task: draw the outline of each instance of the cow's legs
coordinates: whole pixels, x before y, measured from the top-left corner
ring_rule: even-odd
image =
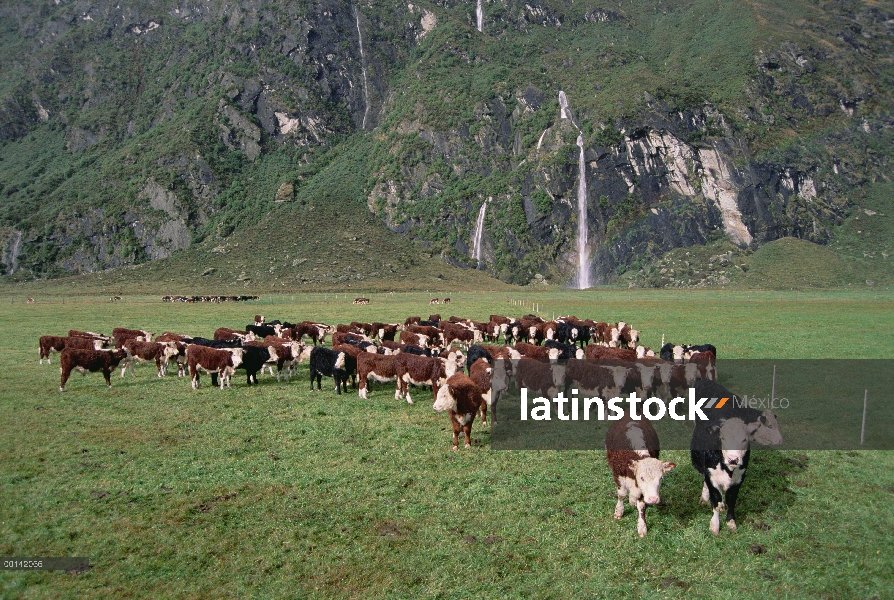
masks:
[[[641,498],[637,500],[636,505],[638,513],[637,528],[638,534],[641,538],[645,536],[647,532],[647,528],[644,516],[646,505],[644,500]]]
[[[725,496],[726,500],[727,508],[726,522],[727,526],[730,531],[737,531],[737,526],[735,520],[735,516],[734,511],[738,493],[741,486],[741,481],[739,484],[731,486],[727,491]]]
[[[700,499],[700,504],[705,504],[705,505],[709,504],[710,500],[709,493],[709,489],[707,483],[704,483],[702,493]]]
[[[724,510],[723,497],[721,491],[708,483],[709,497],[713,513],[710,523],[710,531],[715,535],[719,535],[720,512]]]
[[[65,391],[64,386],[69,378],[70,376],[70,370],[65,370],[60,367],[61,379],[59,391]]]
[[[466,439],[465,444],[465,448],[471,448],[471,430],[472,424],[471,422],[463,426],[463,430]]]
[[[617,498],[618,498],[613,516],[616,519],[622,519],[624,512],[624,501],[627,495],[627,487],[623,483],[618,485],[617,490]]]
[[[111,382],[110,378],[112,370],[111,368],[104,368],[103,371],[103,375],[107,384],[107,387],[111,388]]]

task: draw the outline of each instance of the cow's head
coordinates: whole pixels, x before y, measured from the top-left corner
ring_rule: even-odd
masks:
[[[344,369],[345,365],[346,355],[345,357],[345,352],[338,352],[334,365],[334,369]]]
[[[739,418],[730,418],[723,421],[721,425],[715,425],[711,427],[711,432],[716,435],[719,435],[724,464],[728,467],[734,467],[741,466],[745,456],[749,449],[749,443],[752,431],[749,426],[745,424],[743,420]]]
[[[449,410],[455,410],[457,406],[456,400],[451,391],[449,385],[442,385],[438,390],[435,401],[433,405],[433,409],[438,412],[443,412]]]
[[[777,445],[782,444],[783,440],[775,414],[768,409],[764,411],[756,422],[748,424],[751,441],[764,445]]]
[[[231,361],[233,370],[241,365],[243,360],[244,348],[231,348],[233,349],[228,349],[232,357]]]
[[[684,357],[685,349],[683,346],[678,345],[673,347],[673,358],[674,362],[681,363]]]
[[[676,467],[675,463],[671,462],[662,461],[656,458],[648,457],[634,462],[634,473],[637,487],[642,491],[644,502],[650,505],[654,505],[660,503],[660,487],[664,474],[668,472]]]

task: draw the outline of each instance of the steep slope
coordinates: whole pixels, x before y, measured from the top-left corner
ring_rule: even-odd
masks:
[[[540,272],[553,282],[611,283],[622,273],[632,285],[649,279],[649,267],[674,248],[730,244],[744,255],[773,240],[791,236],[826,246],[843,257],[849,244],[837,242],[853,218],[871,196],[873,182],[887,180],[894,143],[892,127],[894,4],[870,1],[629,0],[616,3],[501,0],[483,1],[480,27],[475,2],[215,1],[60,2],[50,5],[35,1],[0,6],[0,198],[0,237],[5,272],[19,278],[87,272],[167,258],[212,261],[220,279],[240,277],[243,260],[214,262],[262,227],[312,214],[336,215],[346,201],[370,215],[350,214],[359,239],[381,235],[370,214],[403,239],[393,241],[406,266],[422,251],[460,267],[480,267],[505,282],[528,283]],[[382,266],[337,244],[333,251],[362,273],[381,272]],[[324,192],[341,187],[345,152],[354,156],[351,188],[335,198]],[[894,272],[888,251],[872,263],[873,279]],[[263,250],[257,264],[280,261],[275,250]],[[858,235],[878,243],[876,227]]]

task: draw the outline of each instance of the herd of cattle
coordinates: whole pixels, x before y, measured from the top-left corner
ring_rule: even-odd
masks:
[[[242,295],[238,296],[232,295],[221,295],[207,296],[208,295],[195,296],[167,295],[162,297],[162,301],[167,302],[184,302],[188,303],[199,302],[210,302],[214,303],[227,302],[237,302],[255,300],[259,300],[261,296],[253,295]],[[120,300],[121,296],[116,296],[115,299]]]
[[[512,377],[517,387],[548,397],[574,387],[582,394],[610,398],[630,393],[683,395],[693,385],[700,396],[727,397],[732,395],[716,383],[716,348],[710,344],[688,345],[663,344],[658,354],[639,344],[639,332],[623,322],[611,324],[568,316],[549,321],[531,314],[518,319],[493,314],[487,322],[433,314],[426,320],[411,316],[402,323],[353,323],[333,326],[313,321],[294,323],[267,320],[261,315],[243,329],[219,327],[210,339],[169,332],[153,337],[149,331],[115,327],[111,336],[72,329],[67,336],[42,336],[39,341],[40,361],[49,363],[51,352],[60,352],[61,392],[72,372],[102,372],[110,388],[112,372],[120,367],[122,378],[140,362],[154,362],[158,377],[164,377],[174,364],[180,377],[189,372],[192,388],[199,388],[201,372],[209,373],[213,386],[229,387],[236,369],[244,369],[249,387],[265,369],[286,381],[301,362],[308,360],[311,390],[321,390],[322,377],[332,377],[336,393],[346,392],[349,379],[361,398],[368,400],[372,382],[395,382],[394,398],[413,403],[409,386],[430,386],[436,411],[448,413],[453,431],[453,450],[457,450],[460,436],[471,447],[471,428],[477,414],[486,427],[488,406],[493,410]],[[733,407],[712,413],[714,421],[697,423],[692,442],[692,463],[705,478],[702,499],[715,509],[710,528],[715,535],[719,532],[719,513],[726,508],[728,528],[735,530],[734,504],[748,463],[750,441],[776,445],[782,441],[773,413]],[[676,465],[658,460],[658,436],[648,421],[625,418],[613,424],[606,437],[607,457],[619,492],[615,518],[622,518],[624,497],[638,508],[638,535],[645,536],[644,506],[658,503],[661,478]],[[329,336],[332,348],[323,345]]]

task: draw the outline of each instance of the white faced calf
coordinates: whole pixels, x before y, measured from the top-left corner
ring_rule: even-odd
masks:
[[[624,499],[629,495],[630,504],[636,506],[638,512],[637,529],[639,537],[644,537],[647,532],[644,516],[646,505],[654,505],[660,502],[660,487],[664,474],[677,466],[671,462],[665,462],[658,459],[659,447],[657,434],[651,424],[646,420],[636,421],[625,415],[622,419],[613,423],[606,435],[606,443],[607,459],[617,487],[617,502],[614,514],[614,519],[622,519],[624,511]]]

